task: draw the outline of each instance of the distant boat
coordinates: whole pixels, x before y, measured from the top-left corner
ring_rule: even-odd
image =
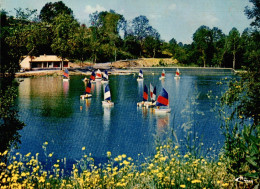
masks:
[[[90,77],[90,82],[93,82],[91,83],[96,82],[95,79],[96,79],[96,75],[94,71],[93,71]]]
[[[80,97],[83,101],[85,98],[88,98],[92,97],[91,90],[91,83],[89,79],[87,86],[85,90],[85,95],[81,95]]]
[[[102,76],[102,80],[101,83],[108,83],[109,82],[108,78],[108,74],[106,69]]]
[[[141,107],[145,105],[144,104],[148,101],[148,89],[146,85],[144,86],[143,95],[143,101],[142,102],[138,102],[137,105],[137,106]]]
[[[143,73],[141,69],[140,68],[139,74],[137,80],[138,81],[143,81],[144,77],[143,79]]]
[[[113,106],[114,104],[115,103],[111,101],[111,94],[109,85],[108,83],[105,87],[104,96],[104,101],[102,101],[102,105],[105,106]]]
[[[151,101],[148,101],[143,104],[148,108],[149,107],[154,107],[156,103],[156,87],[153,87],[151,83],[150,84],[150,97]]]
[[[69,79],[69,73],[68,69],[65,69],[64,73],[63,74],[63,81],[69,81],[70,77]]]
[[[89,79],[86,77],[83,79],[81,80],[86,83],[87,83]]]
[[[161,74],[161,77],[159,78],[160,80],[165,79],[165,71],[164,68]]]
[[[161,93],[158,97],[156,103],[156,107],[158,108],[154,109],[155,113],[169,113],[171,110],[171,108],[169,108],[169,104],[168,95],[167,91],[163,88]],[[166,108],[161,108],[161,107],[165,107]]]
[[[178,68],[176,70],[175,77],[176,79],[180,78],[180,72]]]
[[[96,79],[95,77],[96,81],[101,81],[102,79],[102,72],[98,69],[96,72]]]

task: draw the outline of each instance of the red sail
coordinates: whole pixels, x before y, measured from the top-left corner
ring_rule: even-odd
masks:
[[[168,106],[169,102],[169,100],[168,99],[163,97],[164,96],[158,96],[157,102],[165,106]]]

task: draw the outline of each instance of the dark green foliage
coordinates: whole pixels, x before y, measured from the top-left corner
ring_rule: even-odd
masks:
[[[39,17],[42,21],[47,22],[52,22],[54,18],[58,16],[60,14],[66,14],[71,16],[73,15],[73,11],[65,5],[62,1],[57,1],[59,2],[53,2],[55,3],[50,2],[45,4],[45,6],[41,9]]]
[[[17,95],[17,83],[13,82],[12,83],[12,78],[6,78],[0,80],[0,145],[0,152],[4,152],[5,150],[10,148],[10,146],[14,144],[15,148],[20,141],[19,139],[20,137],[18,130],[22,129],[24,127],[24,123],[19,120],[18,111],[17,111],[15,106],[15,102]]]

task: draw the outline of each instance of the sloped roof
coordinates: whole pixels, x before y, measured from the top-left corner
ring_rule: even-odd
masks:
[[[55,55],[41,55],[38,57],[33,57],[32,61],[30,62],[59,62],[63,60],[59,57]],[[68,59],[64,59],[64,61],[69,61]]]

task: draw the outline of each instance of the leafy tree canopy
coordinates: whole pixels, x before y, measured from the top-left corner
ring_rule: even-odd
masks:
[[[54,18],[60,14],[67,14],[71,16],[73,15],[73,11],[65,5],[62,1],[57,1],[59,2],[53,2],[55,3],[50,2],[45,4],[45,6],[41,9],[39,17],[42,21],[51,22],[52,22]]]

